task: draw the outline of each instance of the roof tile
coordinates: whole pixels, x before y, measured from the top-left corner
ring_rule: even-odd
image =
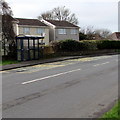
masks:
[[[120,32],[115,32],[117,38],[120,39]]]
[[[54,20],[45,20],[47,21],[54,25],[58,27],[79,27],[75,25],[66,21],[62,21]]]
[[[15,18],[19,21],[18,25],[25,25],[38,26],[48,26],[37,19],[29,19],[19,18]]]

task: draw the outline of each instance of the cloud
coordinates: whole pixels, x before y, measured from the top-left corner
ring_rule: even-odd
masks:
[[[7,1],[10,5],[11,6],[15,17],[30,18],[35,18],[43,12],[53,9],[54,7],[61,6],[65,6],[70,9],[72,13],[75,13],[79,20],[79,25],[82,26],[87,26],[89,25],[94,26],[99,28],[99,27],[111,29],[113,31],[117,31],[117,27],[118,13],[117,14],[118,8],[118,1],[120,0],[7,0]]]

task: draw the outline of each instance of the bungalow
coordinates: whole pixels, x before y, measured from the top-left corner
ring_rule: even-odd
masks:
[[[50,42],[60,40],[71,39],[75,40],[79,40],[79,27],[73,24],[66,21],[62,21],[52,20],[46,20],[42,19],[41,22],[42,22],[49,26],[49,36]]]
[[[109,39],[112,40],[120,40],[120,32],[115,32],[109,36]]]
[[[15,32],[17,36],[19,35],[23,35],[23,36],[27,35],[32,36],[44,36],[45,37],[44,40],[45,45],[48,45],[49,43],[49,30],[48,26],[37,19],[27,19],[19,18],[15,18],[17,21],[15,25],[14,23],[14,26]]]

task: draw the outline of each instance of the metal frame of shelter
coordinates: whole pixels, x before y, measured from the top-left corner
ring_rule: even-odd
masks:
[[[17,60],[22,61],[36,60],[40,58],[41,56],[42,58],[43,50],[43,46],[46,44],[44,43],[43,42],[44,37],[40,36],[41,37],[29,36],[21,36],[23,37],[17,36],[16,38],[17,52]]]

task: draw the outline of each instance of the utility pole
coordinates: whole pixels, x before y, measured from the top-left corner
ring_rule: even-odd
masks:
[[[118,32],[120,32],[120,0],[118,3]]]
[[[2,14],[0,14],[0,61],[2,60],[2,56],[1,58],[2,54]]]

